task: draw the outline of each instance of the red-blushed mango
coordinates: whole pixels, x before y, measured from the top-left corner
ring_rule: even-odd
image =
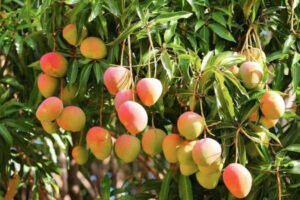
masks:
[[[76,163],[80,165],[82,165],[86,163],[88,159],[88,153],[87,149],[82,146],[75,146],[72,150],[72,156]]]
[[[261,65],[257,62],[253,62],[250,61],[243,63],[240,68],[240,76],[242,81],[246,88],[251,89],[256,88],[261,82],[263,75],[263,69]]]
[[[209,138],[205,138],[196,142],[192,151],[192,155],[194,162],[198,165],[206,166],[210,165],[219,159],[220,159],[222,151],[221,146],[216,140]]]
[[[248,119],[250,122],[254,122],[258,121],[259,116],[258,109],[256,110],[250,114],[250,117],[249,115]]]
[[[203,131],[204,127],[204,122],[202,117],[198,114],[194,112],[190,111],[189,111],[180,115],[177,122],[177,127],[178,129],[180,134],[188,140],[193,140],[197,138]]]
[[[268,129],[269,129],[275,126],[278,121],[278,119],[269,119],[263,116],[260,118],[260,123],[265,127]]]
[[[198,165],[199,172],[200,171],[205,174],[209,174],[217,172],[221,172],[221,171],[223,167],[223,162],[222,164],[221,159],[219,159],[217,160],[210,165],[204,165],[206,166]]]
[[[121,122],[127,130],[129,132],[132,134],[136,134],[142,131],[146,128],[148,122],[148,118],[147,113],[143,107],[139,104],[135,102],[131,101],[126,101],[119,107],[118,112],[118,117]]]
[[[107,51],[105,43],[100,38],[94,37],[88,37],[82,41],[80,47],[80,51],[83,56],[87,58],[94,59],[100,59],[104,58],[107,54]]]
[[[68,85],[63,88],[63,89],[60,93],[60,97],[63,102],[63,103],[65,106],[70,105],[72,104],[74,99],[75,99],[77,92],[78,89],[76,85]]]
[[[198,182],[203,188],[210,189],[214,189],[218,184],[221,174],[221,172],[219,171],[213,173],[207,174],[200,171],[196,173],[196,178]]]
[[[129,70],[124,67],[119,66],[117,67],[110,67],[105,71],[103,76],[104,84],[109,92],[110,94],[115,95],[118,91],[127,89],[130,87],[131,83],[131,74]]]
[[[260,108],[264,116],[265,117],[269,119],[277,119],[283,116],[283,115],[285,111],[285,103],[282,97],[277,93],[273,91],[266,91],[260,98]]]
[[[140,80],[139,80],[136,86],[136,88],[137,94],[142,103],[147,106],[151,106],[155,104],[157,102],[160,97],[162,93],[162,86],[161,81],[155,78],[144,78]]]
[[[184,140],[177,134],[173,134],[175,133],[171,134],[170,134],[165,137],[162,144],[162,149],[166,160],[171,163],[176,163],[178,161],[177,156],[177,151],[179,147],[180,143]]]
[[[142,141],[142,147],[145,153],[153,157],[154,156],[162,152],[162,142],[166,135],[164,131],[160,129],[154,128],[150,128],[143,134]]]
[[[55,52],[51,52],[44,54],[40,59],[40,65],[43,72],[48,75],[54,77],[62,77],[66,75],[68,63],[64,56],[62,54]]]
[[[62,34],[64,39],[70,44],[74,46],[78,46],[76,45],[81,42],[87,35],[87,31],[86,27],[83,27],[81,32],[80,39],[79,38],[77,42],[77,26],[73,23],[71,23],[67,25],[63,28]]]
[[[192,142],[187,141],[183,141],[179,146],[178,150],[177,151],[177,158],[180,164],[190,165],[195,164],[192,157],[192,151],[196,143],[196,141],[190,141]]]
[[[57,133],[58,131],[58,126],[56,122],[54,121],[46,122],[48,121],[41,121],[41,124],[45,132],[50,133],[48,134]]]
[[[232,72],[233,75],[238,76],[239,72],[239,68],[235,65],[228,67],[227,69]]]
[[[97,126],[95,127],[90,128],[86,136],[87,145],[91,150],[94,155],[97,159],[102,160],[106,159],[111,154],[112,148],[112,139],[110,133],[105,129],[101,127]]]
[[[223,175],[223,180],[227,188],[232,194],[234,196],[237,198],[245,198],[249,193],[251,189],[252,185],[252,177],[249,171],[243,165],[236,163],[232,163],[227,166],[224,170]]]
[[[180,164],[179,167],[181,174],[185,176],[189,176],[193,174],[198,171],[197,165],[195,164],[186,164],[188,165],[184,164]]]
[[[63,129],[67,131],[77,132],[82,130],[84,127],[86,122],[86,118],[85,114],[82,110],[82,109],[76,106],[68,106],[64,108],[61,114],[56,120],[58,125]]]
[[[43,96],[47,98],[48,97],[53,96],[56,92],[58,88],[59,84],[59,80],[44,73],[41,73],[38,77],[37,81],[37,85],[39,90],[42,95]]]
[[[133,101],[134,95],[134,91],[130,89],[126,90],[122,90],[117,93],[114,99],[114,105],[116,110],[118,110],[118,109],[122,103],[126,102],[127,101]]]
[[[52,121],[58,118],[62,112],[63,108],[63,104],[61,100],[59,98],[55,97],[48,97],[41,103],[37,109],[36,114],[36,116],[39,121],[48,122]]]
[[[125,134],[119,137],[118,137],[115,143],[115,152],[118,157],[123,161],[127,163],[133,162],[137,157],[141,149],[141,147],[139,139],[134,136]]]

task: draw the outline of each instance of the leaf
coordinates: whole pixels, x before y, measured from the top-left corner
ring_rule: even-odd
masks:
[[[98,85],[101,79],[102,81],[103,73],[100,63],[96,62],[95,64],[94,62],[93,68],[94,74],[96,78],[97,83]]]
[[[190,17],[191,15],[192,17],[192,13],[184,11],[179,11],[177,12],[163,12],[157,17],[152,21],[152,25],[155,25],[159,23],[166,23],[172,21],[176,21],[180,19],[185,19]]]
[[[296,39],[294,35],[289,35],[285,41],[283,46],[282,53],[288,53],[289,50],[294,43],[295,43]]]
[[[98,1],[100,0],[97,1],[95,2],[92,7],[92,10],[88,19],[88,22],[91,22],[92,21],[102,12],[103,0]]]
[[[142,26],[142,22],[140,21],[132,25],[128,25],[126,29],[125,29],[120,33],[116,39],[106,45],[111,46],[118,44],[123,41],[123,40],[127,38],[127,36],[133,33],[134,33],[134,31],[138,29]]]
[[[169,79],[171,80],[173,78],[174,66],[173,62],[171,60],[169,55],[167,51],[163,51],[161,55],[161,59],[162,65],[167,74]]]
[[[9,147],[12,146],[13,142],[13,139],[9,131],[4,124],[0,124],[0,135],[3,139],[5,142]]]
[[[101,190],[102,198],[100,199],[105,200],[110,200],[110,194],[111,182],[111,178],[107,175],[105,175],[102,180],[101,183]]]
[[[286,147],[285,146],[285,150],[295,152],[300,153],[300,144],[292,144]]]
[[[168,196],[170,191],[168,190],[170,190],[170,186],[172,178],[172,173],[173,172],[169,171],[168,172],[164,178],[162,182],[159,194],[159,199],[169,199]]]
[[[181,174],[179,176],[179,193],[180,199],[185,200],[193,200],[193,198],[192,193],[193,195],[192,189],[191,182],[188,176],[185,176]]]
[[[249,19],[247,18],[249,17],[252,10],[252,8],[256,0],[246,0],[243,5],[243,11],[245,19]]]
[[[217,23],[211,23],[213,24],[209,24],[208,27],[215,33],[220,37],[224,39],[232,42],[236,42],[234,38],[228,30],[226,29],[221,25]]]
[[[212,15],[213,20],[218,23],[225,27],[226,27],[227,22],[226,21],[224,17],[222,12],[213,12]]]
[[[195,27],[195,32],[197,32],[205,23],[203,20],[199,19],[196,24]]]
[[[81,98],[85,93],[87,88],[87,86],[88,81],[90,74],[91,70],[93,65],[92,64],[88,64],[90,65],[85,66],[81,72],[79,84],[78,90],[79,91],[78,94]]]
[[[78,61],[76,60],[74,60],[72,64],[71,68],[68,72],[69,83],[72,84],[74,84],[76,81],[78,74]]]

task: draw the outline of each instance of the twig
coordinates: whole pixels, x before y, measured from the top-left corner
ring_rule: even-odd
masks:
[[[128,37],[128,52],[129,66],[131,75],[132,83],[132,91],[134,91],[135,86],[134,81],[132,66],[132,57],[131,53],[132,55],[131,48],[131,43],[130,34]],[[135,97],[133,92],[133,102],[134,100],[135,102]]]
[[[153,174],[156,178],[160,180],[161,179],[158,172],[150,166],[148,164],[142,157],[140,154],[137,158],[144,166],[147,170]]]

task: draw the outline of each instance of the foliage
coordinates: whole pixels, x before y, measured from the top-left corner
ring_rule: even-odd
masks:
[[[136,80],[144,77],[155,76],[161,80],[164,88],[163,96],[156,105],[146,109],[155,126],[169,132],[174,131],[177,119],[182,112],[192,109],[204,116],[208,127],[207,135],[217,138],[222,143],[223,155],[226,164],[233,162],[238,151],[238,160],[250,170],[254,179],[254,184],[248,199],[276,199],[280,198],[295,199],[299,196],[300,152],[299,117],[300,74],[299,1],[263,1],[241,0],[237,1],[175,0],[112,1],[108,0],[45,0],[41,1],[31,0],[4,0],[0,5],[0,53],[1,57],[0,80],[0,195],[4,196],[9,178],[17,171],[22,178],[20,188],[32,190],[35,198],[48,194],[58,196],[59,189],[51,173],[62,173],[58,156],[64,154],[69,158],[69,148],[80,140],[80,134],[66,132],[49,135],[43,131],[34,114],[35,110],[42,99],[36,84],[36,78],[40,72],[39,59],[45,52],[56,51],[62,52],[69,61],[66,84],[78,84],[77,105],[84,109],[87,116],[87,123],[84,133],[92,126],[101,124],[117,136],[127,131],[116,118],[112,97],[103,85],[102,74],[109,65],[132,66]],[[164,180],[155,177],[147,170],[139,168],[144,176],[142,179],[138,173],[130,173],[122,188],[116,188],[110,177],[116,175],[99,176],[91,169],[91,165],[97,161],[91,154],[88,163],[79,169],[93,183],[92,177],[97,175],[96,186],[103,200],[118,194],[125,194],[119,199],[147,199],[151,198],[170,199],[220,199],[224,197],[232,198],[221,181],[215,190],[206,190],[199,186],[194,176],[185,177],[176,172],[160,155],[152,159],[141,153],[141,159],[128,166],[131,170],[135,169],[138,162],[151,164]],[[254,159],[250,158],[246,145],[255,140],[254,127],[259,125],[247,121],[248,117],[258,105],[258,99],[265,89],[249,90],[245,88],[238,78],[229,71],[228,67],[243,63],[247,58],[241,51],[250,48],[262,48],[267,57],[264,66],[264,86],[280,91],[289,99],[288,110],[278,124],[270,130],[263,129],[272,138],[270,147],[258,144],[254,145],[260,152],[260,156]],[[89,60],[81,55],[78,48],[70,46],[62,37],[62,27],[71,22],[76,24],[79,30],[85,25],[90,35],[102,38],[108,46],[108,56],[102,60]],[[84,199],[90,195],[85,191],[80,193]],[[239,145],[232,145],[236,139]],[[107,171],[114,172],[108,166]],[[118,160],[118,166],[122,165]]]

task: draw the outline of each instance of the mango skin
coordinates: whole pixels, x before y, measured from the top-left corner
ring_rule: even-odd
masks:
[[[116,95],[116,93],[122,90],[129,89],[130,86],[132,81],[131,78],[131,74],[129,70],[124,67],[119,66],[117,67],[108,67],[104,73],[103,78],[104,84],[111,95]]]
[[[142,141],[142,147],[145,153],[153,157],[158,154],[161,153],[162,149],[162,143],[165,137],[166,137],[166,133],[163,130],[155,128],[150,128],[143,134]]]
[[[193,174],[198,171],[197,165],[193,164],[187,164],[189,165],[181,164],[179,165],[180,173],[185,176],[189,176]]]
[[[100,38],[94,37],[88,37],[82,41],[80,47],[80,51],[83,56],[87,58],[94,59],[101,59],[107,56],[107,51],[105,43]]]
[[[203,188],[210,189],[215,189],[218,184],[221,174],[221,172],[220,171],[208,174],[204,173],[200,171],[196,173],[196,178],[198,182]]]
[[[206,166],[198,165],[199,172],[200,171],[202,172],[200,173],[209,174],[217,172],[221,172],[222,168],[223,168],[223,164],[221,160],[222,159],[219,159],[217,160],[210,165],[207,166],[206,164]]]
[[[83,27],[82,29],[80,38],[78,42],[77,41],[77,28],[76,24],[72,23],[71,23],[67,25],[63,28],[62,34],[64,39],[70,44],[74,46],[77,46],[87,35],[87,31],[86,27]]]
[[[64,108],[61,114],[56,120],[58,125],[63,129],[67,131],[77,132],[82,130],[84,127],[86,122],[86,118],[85,114],[82,110],[82,109],[76,106],[68,106]]]
[[[58,128],[59,128],[56,122],[54,121],[49,122],[43,121],[45,122],[41,121],[41,124],[45,132],[49,133],[50,134],[56,133],[58,132]]]
[[[40,65],[43,72],[48,75],[54,77],[64,77],[67,71],[68,62],[62,54],[55,52],[51,52],[44,54],[40,59]]]
[[[110,156],[112,149],[112,139],[110,133],[105,129],[99,126],[94,127],[90,128],[86,136],[87,145],[91,150],[95,157],[99,160],[103,160]]]
[[[237,198],[245,198],[249,193],[251,189],[252,185],[252,177],[250,173],[247,168],[246,169],[243,165],[236,163],[231,163],[224,169],[223,176],[223,181],[228,190],[232,193],[231,194]]]
[[[265,117],[272,120],[274,119],[274,120],[279,118],[282,117],[285,111],[285,103],[282,97],[277,93],[273,91],[266,91],[260,98],[260,108],[264,116]]]
[[[248,61],[248,62],[243,63],[240,68],[240,76],[243,83],[245,87],[249,89],[253,89],[257,87],[261,82],[263,75],[263,69],[261,65],[257,62],[252,62]]]
[[[180,134],[188,140],[193,140],[197,138],[203,131],[204,127],[204,122],[202,117],[198,114],[194,112],[189,111],[180,115],[177,122],[177,127]]]
[[[249,118],[247,119],[251,122],[257,122],[259,117],[258,109],[256,110],[250,114]]]
[[[259,121],[262,125],[268,129],[272,128],[273,127],[277,124],[278,120],[279,119],[269,119],[263,116],[259,119],[261,120]]]
[[[209,138],[203,138],[205,139],[198,140],[194,146],[194,147],[192,151],[192,155],[194,162],[198,165],[206,166],[211,165],[211,164],[219,159],[220,159],[222,151],[221,146],[216,140]]]
[[[147,125],[148,121],[148,117],[146,112],[144,108],[139,104],[135,102],[131,101],[126,101],[119,107],[118,112],[118,117],[121,122],[127,130],[129,132],[132,134],[136,134],[139,133],[145,129]]]
[[[42,73],[38,76],[37,81],[37,85],[39,90],[42,95],[42,96],[46,98],[54,95],[58,89],[59,85],[59,80],[44,73]]]
[[[227,69],[232,72],[233,75],[238,76],[239,74],[239,68],[235,65],[228,67]]]
[[[48,97],[41,103],[37,109],[36,114],[37,119],[40,121],[46,122],[50,122],[58,118],[62,112],[63,110],[63,104],[61,100],[59,98],[55,97]]]
[[[139,80],[136,86],[136,88],[137,94],[142,103],[147,106],[151,106],[155,104],[161,96],[163,89],[161,82],[161,81],[155,78],[144,78],[140,80]]]
[[[134,93],[134,91],[130,89],[126,90],[122,90],[115,94],[117,95],[115,96],[114,101],[115,109],[118,110],[118,109],[121,105],[123,103],[127,101],[133,101]]]
[[[137,157],[141,149],[141,147],[139,139],[134,136],[125,134],[119,137],[118,137],[115,143],[115,152],[118,157],[123,161],[126,163],[129,163],[134,161]]]
[[[192,165],[195,164],[192,157],[192,151],[196,143],[196,141],[190,141],[192,142],[186,141],[185,141],[181,143],[177,151],[177,158],[180,164],[188,165]]]
[[[76,163],[80,165],[82,165],[86,163],[88,159],[88,152],[84,147],[80,146],[75,146],[72,150],[72,156]]]
[[[171,134],[170,134],[165,137],[162,144],[162,149],[166,160],[170,163],[176,163],[178,161],[177,156],[177,148],[178,150],[180,143],[184,140],[177,134],[173,134],[175,133]]]
[[[63,89],[60,93],[60,97],[63,102],[64,105],[67,106],[72,104],[76,96],[78,89],[76,85],[74,85],[68,86],[68,85],[63,88]]]

